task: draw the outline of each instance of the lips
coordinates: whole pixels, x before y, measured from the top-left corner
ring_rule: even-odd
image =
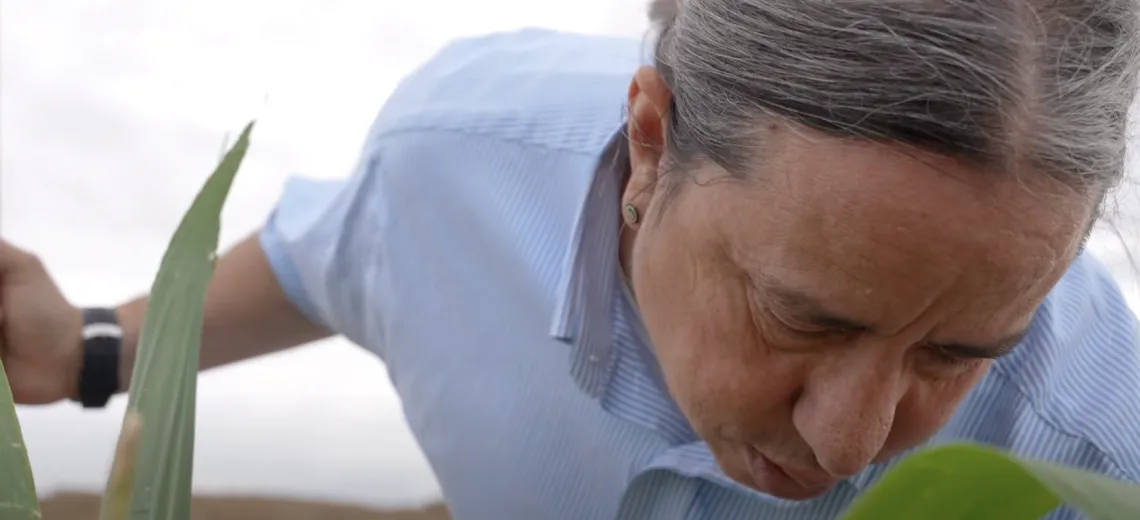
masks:
[[[755,487],[761,491],[778,497],[793,500],[805,500],[820,495],[836,484],[838,480],[831,476],[818,471],[808,471],[793,467],[778,464],[767,457],[754,447],[748,446],[749,467]]]

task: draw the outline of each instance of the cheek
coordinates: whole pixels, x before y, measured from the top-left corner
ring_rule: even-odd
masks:
[[[717,258],[699,253],[708,250],[699,244],[687,245],[676,238],[647,235],[639,238],[640,245],[634,256],[645,261],[635,261],[634,281],[642,319],[651,339],[671,394],[701,437],[735,436],[750,423],[770,423],[775,413],[783,413],[797,384],[794,377],[803,371],[787,364],[782,356],[774,356],[756,334],[741,280]]]
[[[699,393],[710,385],[711,381],[723,377],[726,367],[717,361],[722,357],[714,355],[726,344],[726,335],[731,335],[724,326],[727,316],[733,313],[731,303],[722,292],[715,289],[714,276],[702,267],[701,259],[694,256],[691,249],[662,247],[656,250],[649,248],[656,242],[648,242],[647,247],[637,256],[647,259],[635,273],[635,289],[642,318],[671,392],[681,401],[695,392]]]
[[[963,399],[992,366],[992,361],[987,361],[956,377],[944,380],[916,383],[898,404],[892,431],[884,450],[886,456],[908,449],[923,442],[943,428],[953,415]]]
[[[708,289],[707,274],[701,272],[699,257],[694,254],[694,249],[664,233],[642,231],[634,249],[633,281],[640,314],[666,375],[670,376],[670,366],[685,365],[699,360],[700,345],[707,342],[704,331],[693,325],[694,321],[702,319],[710,312],[715,314],[715,310],[707,308],[718,304],[702,292]],[[697,301],[705,301],[705,305],[693,305]],[[701,316],[693,316],[696,311]]]

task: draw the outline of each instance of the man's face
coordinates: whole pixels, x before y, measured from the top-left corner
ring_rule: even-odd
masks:
[[[632,176],[624,200],[636,203],[644,215],[624,253],[640,310],[673,398],[731,478],[761,491],[788,499],[805,499],[823,493],[841,479],[923,442],[944,425],[958,404],[998,357],[1015,346],[1043,300],[1074,258],[1092,209],[1087,198],[1055,185],[1041,175],[996,179],[952,161],[884,145],[840,140],[784,126],[772,129],[764,142],[765,159],[752,180],[732,180],[712,165],[701,168],[665,205],[658,189],[651,142],[633,138]]]

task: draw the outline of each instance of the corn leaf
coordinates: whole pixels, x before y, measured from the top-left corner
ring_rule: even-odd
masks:
[[[2,363],[0,363],[0,518],[15,520],[37,520],[41,517],[31,469],[15,409],[10,387]]]
[[[249,145],[249,139],[254,123],[250,122],[202,188],[175,232],[162,261],[148,300],[130,387],[128,408],[103,503],[101,520],[189,520],[190,507],[197,377],[206,287],[214,271],[220,228],[220,214],[235,176]]]
[[[878,484],[858,498],[843,518],[847,520],[890,520],[895,519],[954,520],[1038,520],[1063,503],[1076,507],[1093,520],[1140,520],[1140,485],[1118,481],[1079,470],[1039,461],[1022,459],[990,448],[967,444],[953,444],[919,452],[901,461],[898,466],[887,472]]]
[[[131,411],[126,414],[116,449],[109,479],[109,486],[104,495],[103,501],[101,505],[100,518],[126,519],[130,507],[131,489],[137,456],[138,441],[141,431],[141,419],[137,412]]]

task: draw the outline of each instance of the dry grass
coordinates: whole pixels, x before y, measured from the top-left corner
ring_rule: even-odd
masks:
[[[419,511],[379,511],[340,505],[276,499],[215,497],[195,497],[192,507],[191,520],[450,520],[447,511],[442,505]],[[79,493],[59,493],[41,501],[44,520],[94,520],[98,517],[99,497],[93,494]]]

